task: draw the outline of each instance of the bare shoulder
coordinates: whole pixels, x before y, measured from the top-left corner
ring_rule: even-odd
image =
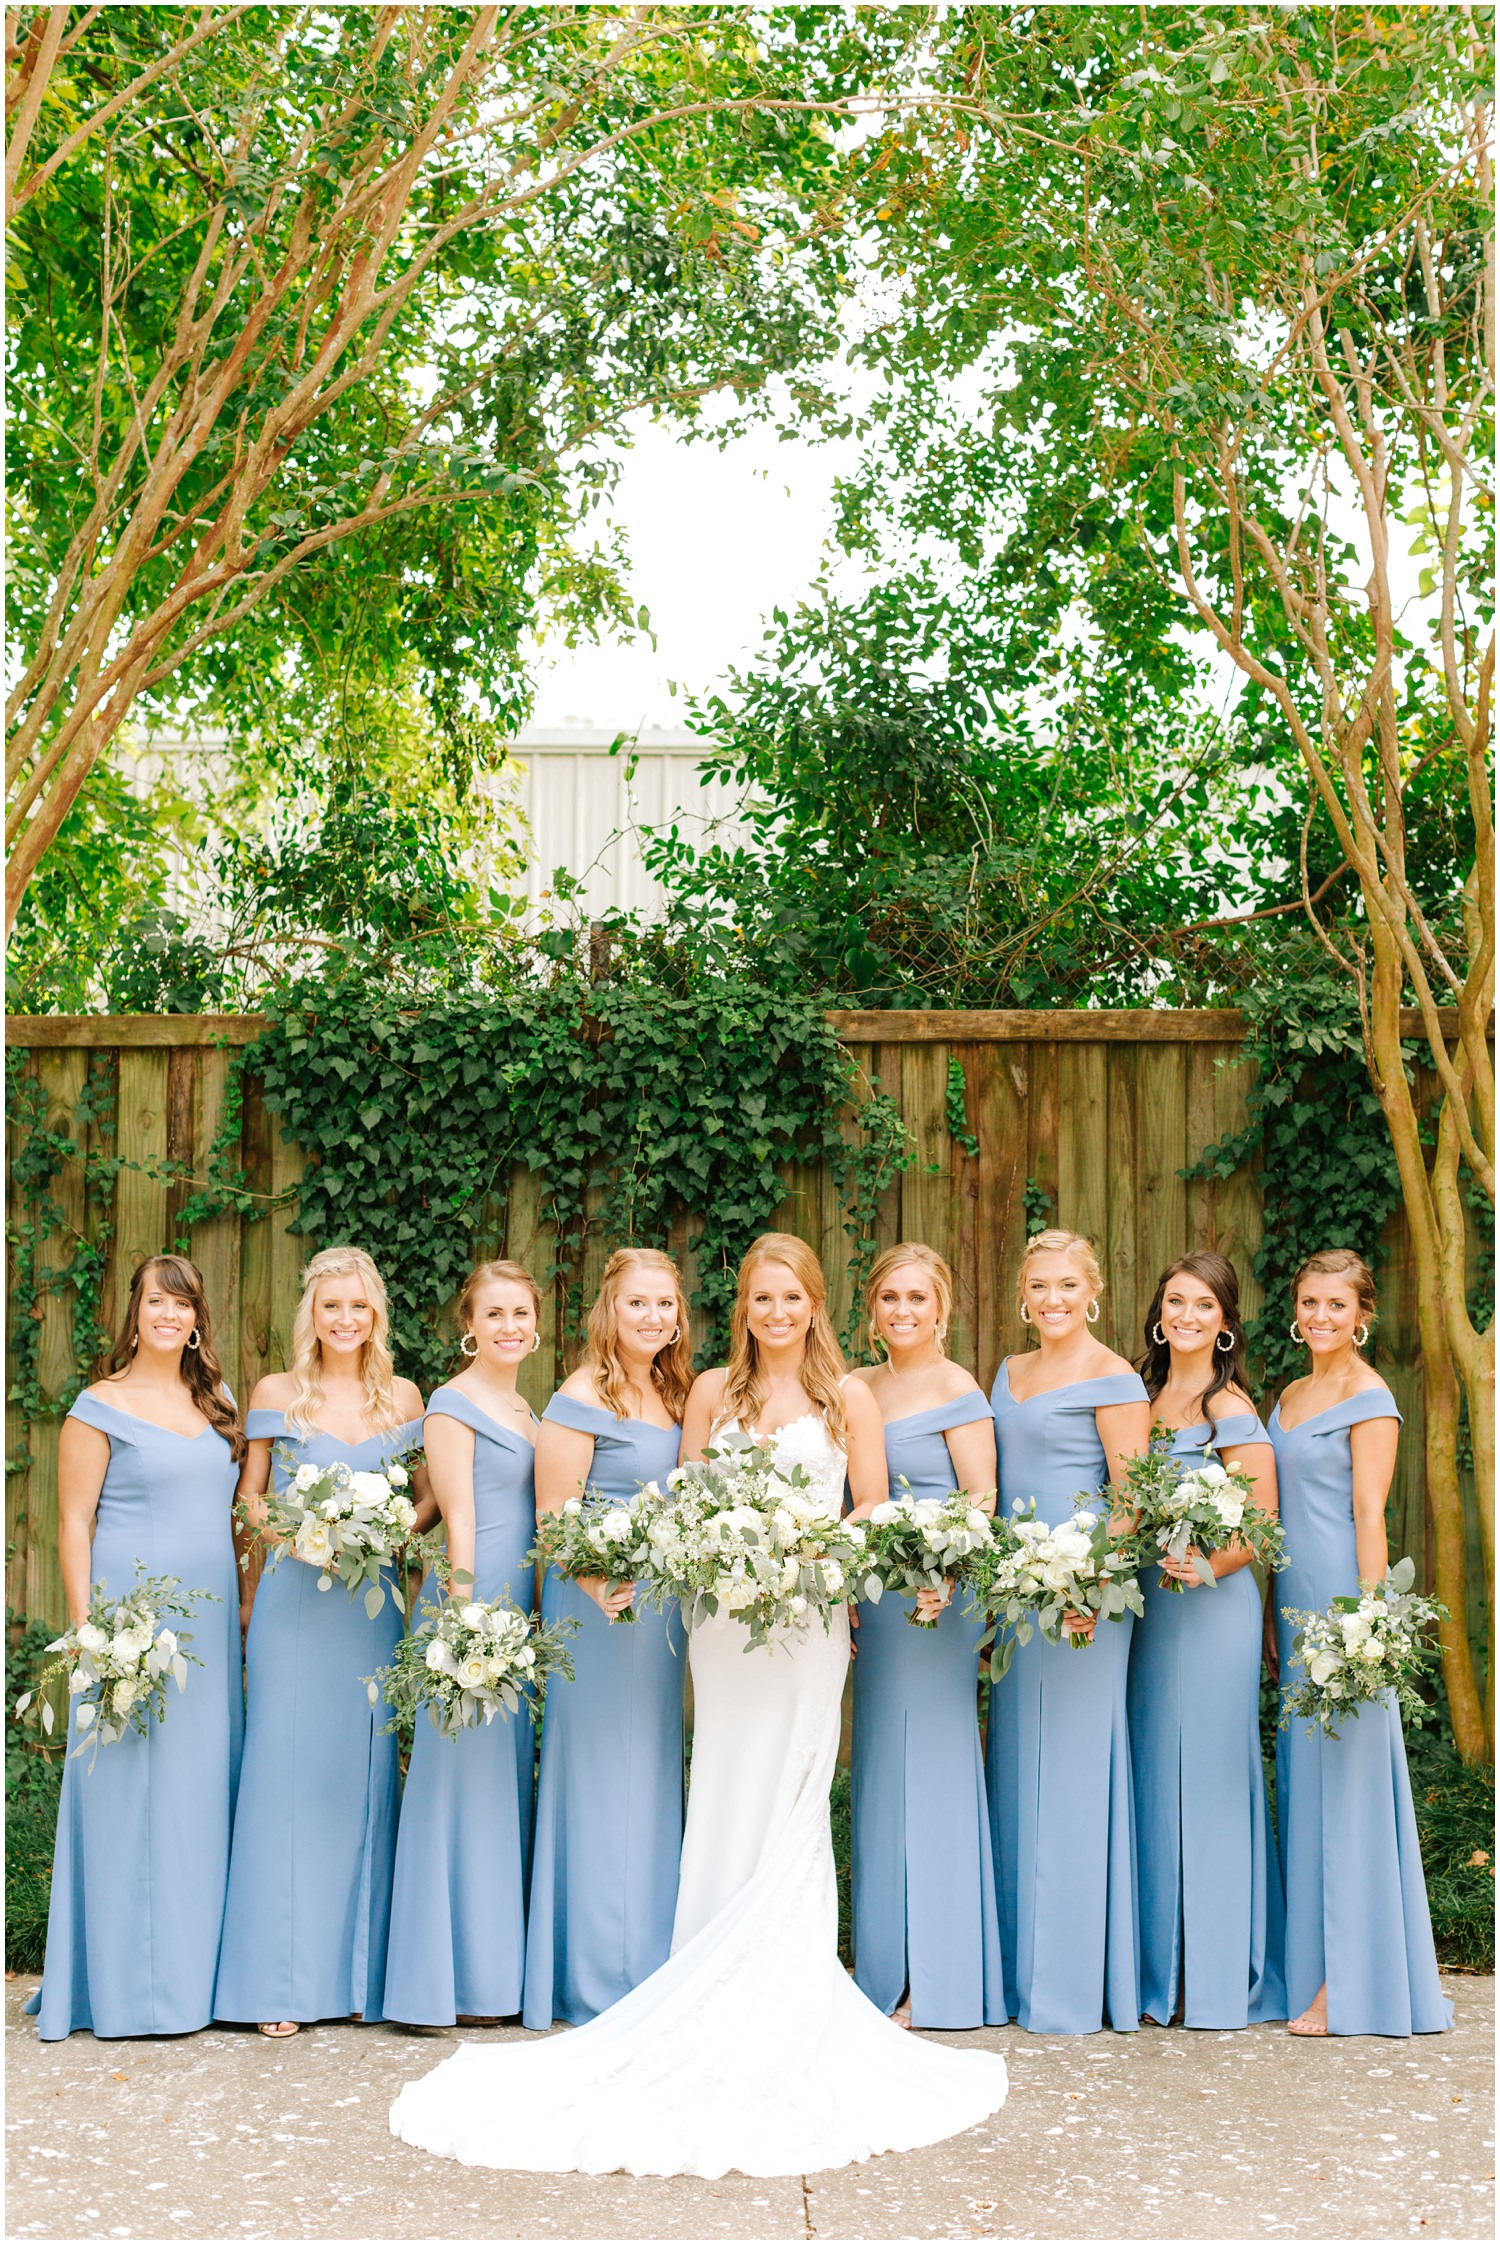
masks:
[[[845,1380],[842,1391],[845,1416],[851,1431],[870,1432],[881,1432],[884,1424],[878,1401],[869,1384],[854,1375]]]
[[[727,1367],[714,1367],[705,1370],[696,1376],[689,1394],[689,1408],[695,1403],[717,1407],[722,1400],[727,1381]]]
[[[422,1417],[425,1409],[424,1399],[418,1386],[411,1380],[398,1377],[394,1382],[394,1393],[396,1404],[404,1422]]]
[[[592,1368],[585,1365],[577,1368],[562,1382],[557,1392],[578,1402],[597,1407],[602,1407]]]
[[[881,1368],[877,1366],[869,1366],[855,1368],[847,1377],[848,1384],[852,1387],[856,1382],[873,1391],[873,1386]]]
[[[1251,1398],[1238,1387],[1231,1385],[1221,1390],[1209,1400],[1206,1406],[1206,1414],[1211,1424],[1216,1426],[1222,1418],[1249,1413],[1255,1414],[1255,1406]]]
[[[976,1378],[962,1366],[946,1359],[936,1379],[938,1401],[943,1404],[954,1402],[973,1394],[983,1397],[984,1392]]]
[[[1089,1374],[1090,1378],[1101,1378],[1117,1376],[1133,1376],[1136,1368],[1124,1357],[1100,1344]]]
[[[280,1372],[264,1376],[256,1383],[249,1401],[249,1410],[282,1410],[293,1400],[295,1381],[290,1372]]]

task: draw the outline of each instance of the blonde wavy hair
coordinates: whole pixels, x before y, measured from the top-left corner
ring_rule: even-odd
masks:
[[[1025,1299],[1024,1288],[1029,1263],[1040,1253],[1062,1253],[1070,1256],[1082,1272],[1096,1300],[1103,1294],[1103,1278],[1092,1241],[1084,1235],[1063,1228],[1052,1228],[1036,1233],[1028,1239],[1017,1274],[1016,1299],[1018,1315]]]
[[[877,1358],[883,1353],[876,1323],[876,1306],[880,1289],[898,1269],[914,1265],[925,1271],[931,1281],[937,1309],[937,1346],[943,1351],[952,1318],[953,1304],[953,1273],[945,1257],[924,1243],[899,1243],[879,1253],[872,1265],[865,1285],[864,1298],[871,1349]]]
[[[616,1249],[605,1267],[599,1292],[587,1319],[587,1344],[582,1368],[592,1372],[598,1393],[617,1418],[629,1418],[630,1384],[620,1356],[616,1302],[625,1272],[640,1266],[667,1273],[673,1281],[677,1305],[677,1336],[657,1351],[651,1366],[651,1381],[676,1424],[681,1424],[693,1378],[690,1315],[677,1265],[664,1251],[638,1247]]]
[[[374,1433],[392,1432],[403,1423],[394,1392],[394,1370],[388,1343],[389,1319],[385,1286],[373,1261],[365,1251],[348,1245],[322,1250],[310,1260],[303,1274],[303,1289],[293,1323],[290,1371],[294,1382],[293,1398],[284,1415],[288,1429],[305,1437],[316,1431],[318,1414],[324,1398],[321,1374],[321,1347],[315,1332],[313,1310],[318,1285],[331,1278],[356,1277],[363,1287],[373,1312],[372,1331],[361,1352],[360,1373],[365,1393],[364,1417]]]
[[[758,1346],[749,1329],[748,1315],[752,1278],[759,1264],[774,1262],[787,1266],[814,1306],[806,1341],[801,1383],[839,1447],[847,1449],[847,1425],[840,1386],[846,1367],[826,1309],[826,1288],[821,1265],[811,1248],[797,1236],[780,1233],[767,1233],[754,1242],[741,1263],[731,1321],[730,1346],[723,1397],[716,1427],[736,1420],[748,1430],[756,1425],[766,1396]]]

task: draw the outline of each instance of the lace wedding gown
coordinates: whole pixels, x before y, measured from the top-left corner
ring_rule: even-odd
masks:
[[[696,1737],[672,1953],[666,1964],[588,2025],[538,2041],[486,2047],[470,2044],[399,2095],[390,2112],[391,2131],[416,2147],[476,2166],[532,2171],[624,2172],[641,2175],[800,2174],[945,2140],[995,2113],[1008,2093],[1004,2060],[988,2053],[940,2048],[894,2026],[859,1990],[838,1961],[836,1888],[828,1811],[849,1646],[847,1612],[838,1610],[826,1635],[818,1620],[750,1653],[744,1625],[721,1614],[691,1632]],[[838,1509],[845,1461],[817,1416],[784,1427],[774,1440],[778,1464],[803,1467]]]

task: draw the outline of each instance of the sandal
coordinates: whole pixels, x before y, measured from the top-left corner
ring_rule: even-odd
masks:
[[[259,2023],[258,2032],[269,2039],[288,2039],[300,2032],[300,2022],[282,2021]]]

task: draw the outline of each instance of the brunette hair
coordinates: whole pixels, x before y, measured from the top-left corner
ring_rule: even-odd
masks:
[[[130,1366],[138,1343],[141,1302],[146,1286],[154,1278],[164,1292],[192,1306],[198,1345],[182,1349],[179,1372],[197,1409],[215,1431],[224,1436],[237,1463],[246,1456],[247,1444],[235,1406],[224,1386],[222,1372],[213,1343],[211,1321],[202,1275],[189,1259],[174,1253],[146,1258],[133,1273],[124,1321],[107,1360],[106,1377],[117,1377]]]
[[[953,1275],[950,1265],[942,1255],[924,1243],[899,1243],[879,1253],[872,1265],[865,1284],[864,1298],[871,1349],[879,1355],[879,1343],[876,1324],[876,1304],[880,1288],[900,1268],[914,1265],[925,1271],[931,1279],[937,1306],[938,1327],[937,1344],[942,1348],[952,1318],[953,1302]]]
[[[1210,1398],[1232,1386],[1249,1393],[1244,1351],[1244,1334],[1237,1273],[1228,1259],[1213,1251],[1194,1250],[1176,1259],[1162,1272],[1144,1320],[1145,1352],[1136,1365],[1153,1402],[1165,1385],[1170,1371],[1170,1344],[1152,1338],[1158,1328],[1166,1287],[1176,1275],[1189,1275],[1201,1281],[1217,1300],[1233,1345],[1227,1350],[1219,1350],[1215,1336],[1213,1375],[1198,1401],[1206,1417]]]
[[[1069,1255],[1078,1264],[1097,1299],[1103,1292],[1103,1278],[1092,1241],[1084,1235],[1062,1228],[1051,1228],[1033,1234],[1027,1241],[1017,1273],[1016,1300],[1018,1313],[1025,1300],[1024,1289],[1026,1273],[1031,1261],[1040,1253],[1061,1253]]]
[[[371,1256],[355,1246],[337,1246],[318,1252],[305,1267],[302,1295],[293,1321],[291,1373],[294,1381],[293,1398],[284,1415],[288,1428],[305,1437],[316,1430],[317,1414],[323,1400],[320,1343],[315,1332],[313,1312],[317,1286],[326,1279],[353,1276],[363,1285],[373,1312],[372,1332],[361,1350],[360,1373],[365,1393],[364,1415],[374,1432],[392,1432],[403,1423],[394,1392],[394,1370],[388,1342],[389,1319],[385,1287]]]
[[[1343,1247],[1316,1252],[1305,1259],[1295,1274],[1291,1290],[1294,1319],[1298,1292],[1304,1279],[1311,1275],[1347,1277],[1350,1281],[1364,1321],[1367,1325],[1375,1320],[1378,1313],[1374,1278],[1369,1266],[1355,1251]]]
[[[676,1294],[678,1327],[676,1337],[656,1352],[651,1365],[651,1381],[676,1424],[681,1424],[693,1378],[690,1315],[677,1265],[665,1252],[653,1248],[629,1246],[615,1250],[604,1269],[599,1292],[587,1319],[587,1345],[582,1367],[592,1372],[598,1392],[617,1418],[628,1418],[629,1384],[619,1352],[616,1298],[625,1273],[638,1265],[670,1275]]]
[[[466,1279],[458,1297],[456,1308],[461,1332],[467,1330],[480,1289],[491,1282],[507,1282],[517,1284],[529,1293],[539,1322],[542,1307],[540,1290],[532,1274],[516,1261],[505,1259],[492,1259],[477,1265]]]
[[[767,1233],[754,1242],[741,1262],[731,1322],[730,1346],[723,1397],[716,1427],[736,1419],[749,1433],[754,1427],[765,1399],[758,1345],[749,1330],[748,1314],[752,1274],[761,1263],[776,1262],[789,1268],[812,1302],[813,1315],[805,1343],[802,1384],[839,1448],[847,1448],[847,1426],[840,1387],[846,1367],[826,1309],[826,1287],[820,1262],[808,1244],[791,1234]]]

